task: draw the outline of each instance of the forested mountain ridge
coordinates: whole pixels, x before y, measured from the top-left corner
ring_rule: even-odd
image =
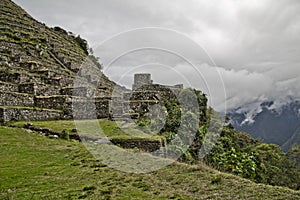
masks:
[[[294,100],[283,104],[285,105],[278,106],[273,102],[266,102],[253,109],[257,111],[254,112],[246,111],[240,111],[243,109],[239,108],[229,112],[228,114],[231,119],[232,124],[237,130],[244,131],[250,134],[255,138],[259,139],[267,143],[272,143],[280,145],[283,149],[283,150],[287,151],[292,148],[292,146],[300,143],[300,138],[299,134],[300,126],[300,101]]]

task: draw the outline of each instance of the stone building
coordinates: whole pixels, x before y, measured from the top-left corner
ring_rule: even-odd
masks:
[[[132,86],[132,91],[124,93],[123,114],[128,117],[134,118],[138,118],[145,114],[159,115],[160,110],[157,110],[158,107],[162,107],[165,99],[176,99],[179,92],[183,89],[183,85],[179,84],[174,86],[170,86],[158,84],[154,84],[151,78],[151,74],[139,74],[134,74],[134,83]]]
[[[143,86],[144,85],[151,85],[153,81],[151,79],[151,74],[145,73],[141,74],[135,74],[134,77],[134,84],[132,86],[132,90],[135,90]]]

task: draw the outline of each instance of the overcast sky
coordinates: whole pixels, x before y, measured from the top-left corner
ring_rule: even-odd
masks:
[[[165,84],[173,84],[177,82],[182,82],[187,86],[197,87],[204,90],[214,101],[211,105],[223,109],[220,105],[226,100],[228,108],[238,107],[246,104],[269,100],[278,100],[283,101],[289,97],[300,98],[300,0],[294,0],[175,0],[170,1],[156,0],[149,1],[143,0],[64,0],[60,1],[46,0],[14,0],[35,18],[50,26],[58,26],[86,38],[104,64],[104,72],[112,79],[127,86],[131,84],[132,73],[147,69],[146,71],[153,73],[154,82],[161,82]],[[149,49],[131,52],[107,67],[110,62],[105,60],[123,53],[119,50],[129,51],[140,46],[149,44],[161,46],[170,51],[168,52]],[[153,30],[126,32],[126,31],[144,27],[161,27],[164,31]],[[97,45],[111,37],[124,31],[126,36],[118,36],[103,45],[97,50]],[[192,67],[184,59],[180,59],[179,54],[191,58],[196,65]],[[224,82],[226,91],[226,97],[223,92],[219,72]],[[197,70],[201,72],[201,76],[194,75]],[[197,48],[189,39],[193,40],[198,46]],[[148,39],[151,43],[142,43]],[[176,49],[176,54],[169,53]],[[175,30],[169,32],[165,29]]]

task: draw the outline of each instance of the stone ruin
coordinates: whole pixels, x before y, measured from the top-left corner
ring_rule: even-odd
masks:
[[[164,99],[176,99],[179,92],[183,89],[183,85],[181,84],[170,86],[158,84],[154,84],[151,78],[151,74],[134,74],[134,82],[132,86],[132,91],[124,93],[123,100],[124,98],[123,107],[123,115],[129,117],[137,119],[138,118],[144,116],[144,114],[148,114],[157,115],[162,111],[157,108],[163,106]],[[158,107],[154,105],[161,105]]]
[[[43,78],[38,82],[29,82],[33,78],[40,78],[38,77],[32,77],[28,74],[13,72],[11,73],[7,72],[5,73],[0,73],[0,122],[16,121],[23,120],[39,120],[62,119],[70,119],[74,118],[79,119],[106,118],[138,118],[143,113],[147,112],[149,107],[161,103],[161,98],[176,98],[176,96],[183,87],[183,85],[169,86],[154,84],[151,78],[151,74],[135,74],[134,79],[133,90],[129,92],[121,93],[117,96],[112,97],[107,88],[90,84],[97,84],[97,80],[93,80],[90,76],[83,80],[81,84],[77,86],[65,82],[67,81],[58,78],[53,74]],[[75,106],[75,110],[71,109]]]
[[[133,116],[141,111],[145,106],[159,102],[159,95],[172,95],[170,87],[163,87],[152,83],[150,74],[136,74],[132,93],[125,88],[118,85],[106,77],[95,63],[87,61],[89,56],[75,39],[74,35],[54,28],[50,28],[34,19],[21,8],[9,0],[0,0],[0,7],[3,20],[0,21],[1,29],[4,34],[0,34],[0,123],[11,121],[30,120],[69,119],[75,118],[80,119],[105,118]],[[84,62],[87,62],[86,66],[82,67]],[[174,86],[174,91],[180,87]]]
[[[22,49],[18,49],[14,44],[8,43],[3,44],[0,40],[0,53],[10,47],[10,57],[4,60],[0,58],[0,122],[2,123],[10,121],[29,120],[71,119],[74,117],[72,108],[76,107],[76,117],[84,119],[90,119],[95,117],[100,118],[109,118],[109,103],[112,99],[122,95],[123,88],[108,79],[101,71],[92,64],[85,66],[85,70],[90,71],[90,73],[82,72],[79,64],[76,69],[74,66],[66,66],[64,62],[58,62],[48,59],[47,62],[33,62],[33,57],[26,57]],[[112,89],[116,87],[118,91],[116,97],[112,97]],[[77,78],[78,85],[74,85],[74,78]],[[101,75],[101,81],[98,80]],[[18,55],[15,59],[15,54]],[[98,76],[93,75],[98,73]],[[92,108],[94,109],[91,115]]]

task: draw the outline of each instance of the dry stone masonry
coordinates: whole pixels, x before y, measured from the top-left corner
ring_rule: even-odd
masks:
[[[89,56],[84,48],[75,40],[74,34],[69,33],[58,27],[50,28],[39,22],[34,19],[21,8],[10,0],[0,0],[0,64],[0,122],[5,122],[13,120],[29,120],[70,119],[75,117],[80,119],[99,118],[124,117],[138,117],[148,106],[159,104],[161,97],[166,98],[175,98],[176,94],[182,89],[182,85],[170,86],[155,85],[151,79],[151,74],[135,74],[132,91],[118,85],[106,77],[100,70],[98,65],[88,60]]]
[[[13,120],[26,120],[69,119],[73,117],[73,107],[78,107],[76,115],[82,118],[91,118],[91,115],[85,113],[93,107],[97,107],[96,116],[100,118],[105,117],[109,117],[109,101],[111,101],[112,92],[114,88],[118,88],[117,96],[121,97],[124,89],[108,79],[99,69],[94,66],[83,68],[81,66],[85,61],[88,55],[76,40],[74,35],[58,28],[49,28],[43,24],[35,20],[21,8],[10,0],[0,0],[0,7],[0,100],[0,122],[5,122]],[[79,83],[79,85],[74,86],[75,77]],[[96,79],[100,74],[101,80]],[[85,70],[94,72],[87,73]]]

